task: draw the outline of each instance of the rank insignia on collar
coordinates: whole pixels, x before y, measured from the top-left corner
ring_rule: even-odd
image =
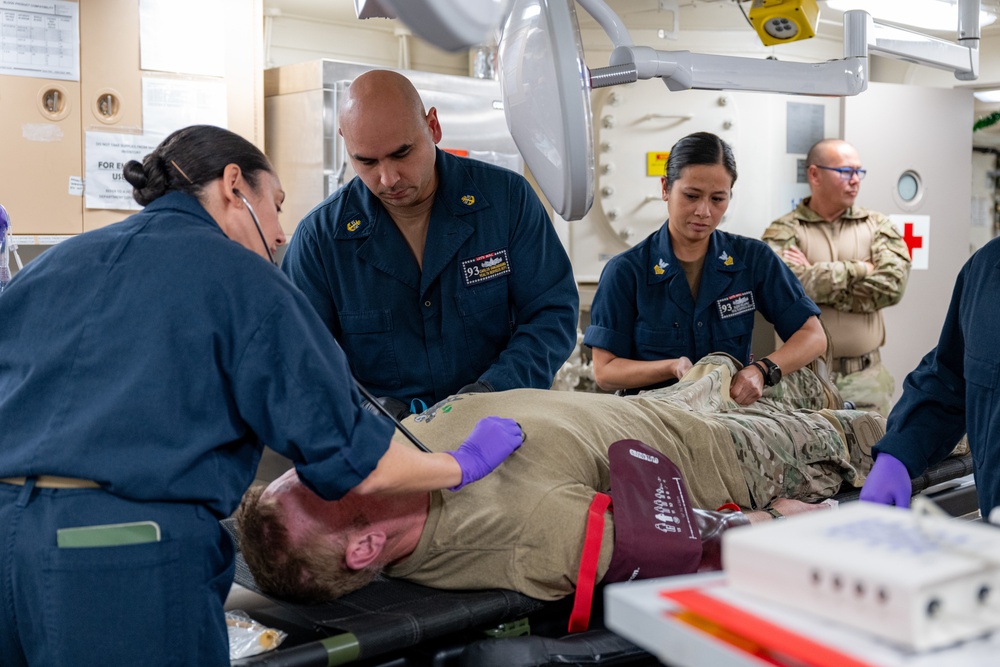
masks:
[[[721,260],[725,266],[733,266],[734,262],[733,258],[727,252],[723,251],[723,253],[719,256],[719,260]]]
[[[656,275],[664,275],[665,269],[668,265],[664,260],[660,259],[655,266],[654,264],[653,270]]]
[[[354,233],[361,225],[361,219],[356,219],[347,223],[346,227],[347,231]]]
[[[460,200],[464,205],[470,206],[474,204],[476,200],[473,195],[463,195]]]

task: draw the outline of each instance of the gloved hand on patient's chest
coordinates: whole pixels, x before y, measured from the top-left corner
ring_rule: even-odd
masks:
[[[912,485],[910,475],[904,464],[894,457],[884,452],[880,452],[877,456],[874,464],[860,493],[860,500],[901,507],[909,507],[912,493]]]
[[[484,477],[491,472],[521,445],[524,436],[519,424],[515,420],[494,416],[481,418],[458,450],[447,452],[456,459],[462,471],[462,482],[449,490],[456,491],[467,485]]]

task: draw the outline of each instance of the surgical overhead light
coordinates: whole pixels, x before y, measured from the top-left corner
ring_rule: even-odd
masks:
[[[927,30],[954,30],[958,20],[959,5],[958,0],[827,0],[826,4],[831,9],[840,11],[863,10],[869,13],[873,18],[891,23],[904,25]],[[996,21],[996,13],[981,8],[979,13],[980,27],[990,25]]]
[[[584,62],[582,43],[573,1],[563,0],[514,0],[498,48],[499,76],[506,120],[518,149],[546,197],[559,215],[568,220],[581,219],[593,204],[595,176],[594,140],[590,100],[591,74]]]
[[[748,17],[764,45],[769,46],[797,41],[814,37],[819,17],[819,10],[816,0],[753,0]]]
[[[416,34],[428,42],[442,49],[454,52],[487,42],[503,20],[511,0],[354,0],[356,12],[359,18],[383,17],[399,19]]]

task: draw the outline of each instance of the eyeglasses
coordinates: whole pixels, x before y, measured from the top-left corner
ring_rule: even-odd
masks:
[[[863,180],[865,178],[867,171],[862,168],[836,167],[830,167],[819,165],[813,165],[820,169],[831,171],[838,173],[843,181],[849,181],[855,175],[857,175],[859,180]]]

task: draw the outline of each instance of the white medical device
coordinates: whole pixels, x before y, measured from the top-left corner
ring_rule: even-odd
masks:
[[[834,511],[812,512],[748,529],[728,531],[723,537],[723,563],[727,581],[733,589],[870,633],[912,650],[920,651],[948,646],[963,640],[979,637],[1000,627],[1000,531],[994,526],[857,501]]]

